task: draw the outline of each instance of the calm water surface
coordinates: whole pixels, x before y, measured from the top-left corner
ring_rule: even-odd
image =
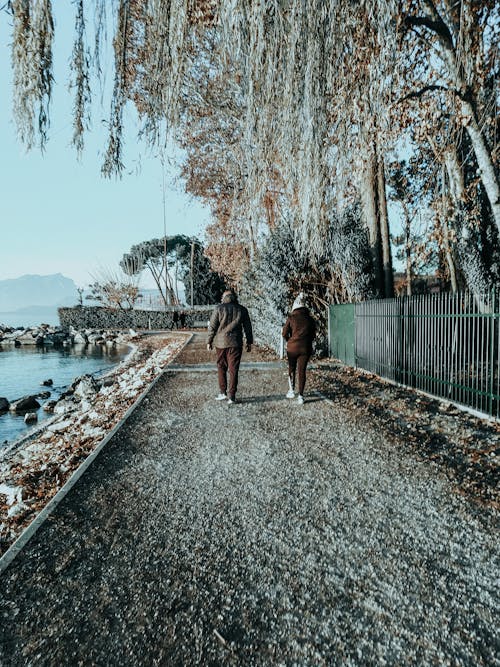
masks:
[[[48,399],[37,399],[41,405],[47,400],[55,400],[75,378],[84,374],[104,371],[119,363],[127,355],[128,347],[111,349],[100,346],[77,346],[70,348],[56,348],[52,347],[40,348],[28,346],[17,348],[0,346],[0,396],[12,401],[23,396],[35,394],[46,390],[52,393]],[[11,441],[20,436],[27,430],[23,416],[10,413],[0,414],[0,447],[7,441]],[[49,378],[53,380],[53,387],[42,387],[40,383]],[[48,415],[40,408],[37,412],[39,423]]]

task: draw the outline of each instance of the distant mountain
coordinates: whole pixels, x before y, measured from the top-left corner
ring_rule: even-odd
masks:
[[[15,279],[0,280],[0,312],[7,312],[11,313],[19,310],[37,307],[52,307],[76,305],[78,298],[75,282],[59,273],[51,275],[25,275]]]

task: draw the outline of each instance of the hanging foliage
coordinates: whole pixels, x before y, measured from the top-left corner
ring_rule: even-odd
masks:
[[[76,7],[75,32],[76,36],[72,54],[71,69],[71,73],[73,78],[70,84],[70,90],[75,90],[75,94],[73,112],[73,134],[72,143],[79,155],[83,151],[84,143],[84,132],[89,129],[90,121],[90,108],[91,99],[90,76],[90,65],[91,57],[88,49],[85,44],[85,33],[84,0],[77,0]]]
[[[454,147],[466,181],[453,207],[466,213],[447,222],[436,216],[450,275],[467,259],[459,248],[460,238],[475,224],[474,244],[479,263],[478,285],[493,280],[500,226],[498,75],[498,45],[500,41],[500,7],[495,0],[453,2],[439,0],[235,0],[76,0],[76,36],[71,64],[74,94],[74,145],[81,152],[94,77],[102,74],[100,53],[109,26],[114,54],[114,78],[103,174],[119,175],[124,167],[123,117],[126,104],[135,104],[140,120],[140,136],[151,146],[163,148],[168,133],[184,146],[187,156],[183,171],[188,191],[209,203],[214,219],[208,231],[207,253],[216,268],[236,283],[256,257],[269,228],[275,228],[286,218],[298,249],[313,259],[322,256],[326,236],[336,224],[342,238],[342,211],[360,201],[362,215],[356,218],[357,231],[370,251],[377,295],[392,295],[392,255],[386,190],[391,168],[402,152],[431,151],[433,163],[427,173],[415,173],[415,178],[427,180],[428,205],[437,211],[437,200],[457,191],[447,170],[449,147]],[[14,115],[20,139],[27,146],[46,145],[52,82],[53,17],[50,0],[11,0],[9,7],[13,20]],[[94,16],[94,54],[86,46],[86,17]],[[440,193],[431,181],[438,173],[443,184]],[[464,196],[470,202],[463,208],[459,202]],[[360,293],[366,290],[358,275]]]
[[[13,99],[13,113],[18,135],[22,143],[29,149],[35,145],[37,136],[39,146],[43,149],[46,143],[49,124],[49,106],[51,98],[53,78],[52,71],[52,47],[54,32],[54,25],[52,15],[52,8],[50,0],[12,0],[8,5],[13,21],[12,59],[14,92]]]

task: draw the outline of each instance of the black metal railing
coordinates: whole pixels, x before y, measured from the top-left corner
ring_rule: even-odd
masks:
[[[426,295],[370,301],[354,304],[354,331],[355,365],[389,379],[466,406],[498,419],[500,415],[500,295],[493,291],[483,295],[467,293]],[[337,347],[336,332],[331,330],[331,338]]]

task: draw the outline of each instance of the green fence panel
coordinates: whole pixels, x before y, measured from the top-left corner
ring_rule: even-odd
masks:
[[[329,355],[338,359],[349,365],[356,366],[355,349],[355,304],[342,304],[340,305],[330,305],[329,308],[328,328],[329,332]]]
[[[470,408],[484,415],[489,415],[500,421],[500,296],[493,289],[491,293],[477,294],[467,293],[418,295],[393,299],[377,299],[354,304],[329,306],[329,332],[330,354],[349,364],[426,393]]]

